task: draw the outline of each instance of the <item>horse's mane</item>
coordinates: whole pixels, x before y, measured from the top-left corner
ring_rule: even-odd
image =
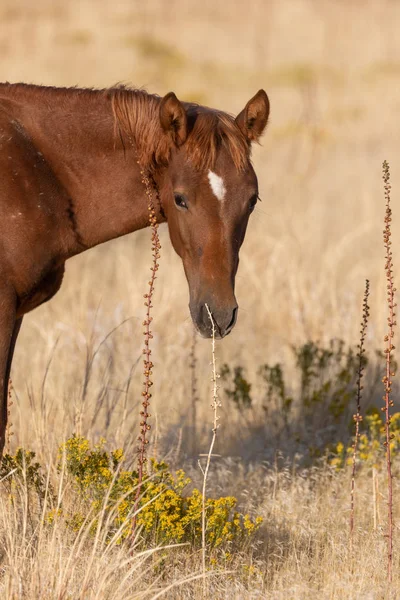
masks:
[[[148,93],[144,90],[121,85],[103,89],[81,88],[74,87],[70,88],[2,83],[0,87],[0,96],[3,89],[8,95],[15,96],[33,94],[41,96],[43,103],[51,97],[58,97],[61,101],[73,97],[79,97],[89,102],[96,102],[99,97],[108,98],[111,102],[116,134],[128,137],[136,146],[138,158],[141,164],[149,168],[154,168],[168,161],[171,146],[169,138],[162,129],[159,117],[160,96]],[[250,156],[250,146],[232,116],[227,113],[193,103],[183,103],[187,112],[189,131],[184,150],[196,169],[213,169],[220,148],[226,149],[238,170],[245,168]]]
[[[159,106],[161,99],[158,95],[150,95],[146,91],[123,87],[109,88],[115,122],[120,132],[128,135],[136,145],[140,162],[149,167],[161,164],[168,160],[170,151],[170,142],[167,136],[162,130],[159,118]],[[192,103],[183,103],[187,112],[189,132],[185,145],[185,151],[195,168],[202,169],[213,169],[220,148],[226,148],[238,170],[244,169],[250,156],[250,146],[231,115],[227,113]]]

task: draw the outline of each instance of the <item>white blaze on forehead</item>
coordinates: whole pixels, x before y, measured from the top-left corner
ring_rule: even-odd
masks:
[[[225,197],[226,190],[223,179],[213,171],[209,170],[208,175],[209,182],[212,190],[214,194],[218,200],[223,201]]]

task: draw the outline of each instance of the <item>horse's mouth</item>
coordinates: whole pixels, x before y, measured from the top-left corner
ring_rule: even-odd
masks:
[[[213,312],[208,309],[205,316],[204,310],[200,310],[198,314],[194,317],[192,310],[190,310],[194,326],[198,334],[205,339],[209,339],[214,338],[218,340],[222,339],[231,333],[236,323],[237,317],[238,307],[236,306],[231,312],[230,320],[228,321],[225,315],[221,326],[219,323]],[[206,305],[203,306],[207,309]],[[226,321],[228,325],[225,325]]]

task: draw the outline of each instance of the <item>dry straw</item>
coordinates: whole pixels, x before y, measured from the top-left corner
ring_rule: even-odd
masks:
[[[395,347],[393,344],[394,330],[396,324],[395,317],[395,309],[397,305],[394,300],[396,288],[394,287],[393,268],[393,259],[391,247],[392,243],[390,239],[391,235],[391,231],[392,211],[390,205],[390,173],[388,161],[384,161],[382,166],[383,170],[384,193],[386,202],[386,209],[384,221],[385,225],[383,233],[385,252],[385,269],[387,284],[387,300],[389,313],[388,320],[388,331],[384,338],[386,345],[385,349],[386,359],[386,371],[382,381],[383,381],[385,392],[383,399],[385,404],[382,409],[385,413],[385,430],[386,438],[385,442],[388,483],[388,531],[387,535],[388,541],[388,581],[392,583],[393,545],[393,497],[392,480],[391,453],[390,442],[392,438],[390,431],[391,416],[390,415],[390,409],[393,405],[393,401],[391,400],[392,382],[391,378],[395,375],[392,369],[392,354]]]
[[[363,303],[363,315],[361,323],[360,340],[358,355],[357,383],[356,396],[356,413],[353,417],[355,424],[355,435],[353,447],[352,468],[351,488],[350,511],[350,540],[351,548],[353,543],[354,521],[354,504],[355,482],[357,455],[358,446],[360,434],[359,430],[362,419],[361,413],[362,383],[363,374],[365,363],[364,357],[365,351],[364,345],[369,315],[368,296],[369,298],[369,281],[367,278],[366,282]]]

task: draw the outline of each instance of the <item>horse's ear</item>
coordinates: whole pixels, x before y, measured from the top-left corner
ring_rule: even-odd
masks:
[[[265,91],[261,88],[257,93],[246,105],[236,118],[236,122],[239,127],[249,142],[258,141],[262,134],[266,126],[268,120],[270,109],[270,105],[268,97]]]
[[[170,134],[174,142],[178,147],[186,141],[187,135],[187,117],[186,112],[182,104],[172,91],[162,98],[160,105],[159,114],[162,127],[165,132]]]

